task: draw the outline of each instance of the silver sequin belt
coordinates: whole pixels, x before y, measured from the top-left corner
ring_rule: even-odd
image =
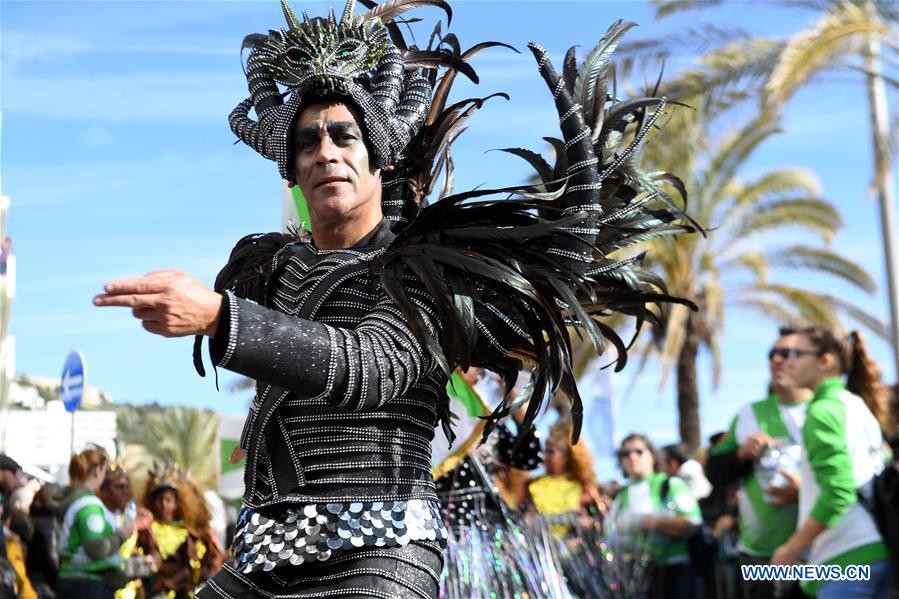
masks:
[[[439,503],[431,500],[408,500],[404,501],[389,501],[313,504],[287,509],[269,517],[246,507],[241,510],[235,533],[235,543],[232,564],[239,572],[269,571],[279,566],[296,565],[306,562],[326,560],[344,550],[366,546],[372,547],[401,546],[416,540],[444,541],[447,537],[447,531],[440,514]]]

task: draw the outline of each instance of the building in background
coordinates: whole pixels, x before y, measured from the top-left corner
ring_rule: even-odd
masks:
[[[0,244],[0,451],[6,451],[6,435],[8,422],[9,398],[10,384],[15,374],[15,337],[8,335],[8,328],[12,302],[15,296],[16,266],[15,256],[13,252],[11,238],[8,233],[7,224],[7,218],[11,203],[9,196],[0,196],[0,239],[4,240]]]

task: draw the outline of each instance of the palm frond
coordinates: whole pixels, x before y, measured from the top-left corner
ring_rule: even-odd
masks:
[[[781,131],[777,124],[770,121],[763,116],[750,122],[746,126],[727,135],[722,143],[717,146],[701,176],[703,188],[699,191],[706,194],[710,201],[706,207],[710,210],[714,210],[715,205],[726,196],[719,191],[726,189],[725,185],[735,177],[739,168],[765,140]]]
[[[700,9],[720,4],[723,0],[651,0],[656,9],[656,19],[661,19],[678,13]]]
[[[821,198],[790,198],[774,200],[757,205],[756,209],[748,213],[740,220],[733,224],[730,238],[736,241],[744,240],[748,237],[762,232],[789,226],[798,226],[816,234],[826,242],[830,241],[842,224],[842,218],[833,206]]]
[[[739,269],[748,271],[754,275],[756,281],[763,284],[768,282],[770,266],[769,262],[766,256],[760,252],[744,252],[732,258],[722,261],[718,264],[718,268],[722,271],[727,272],[732,272]]]
[[[870,4],[882,20],[884,22],[890,23],[899,20],[899,6],[892,0],[873,0]]]
[[[837,322],[836,310],[827,297],[817,292],[788,285],[770,283],[754,287],[759,291],[774,296],[795,309],[797,314],[806,322],[812,324],[832,324]]]
[[[616,63],[619,75],[624,79],[631,73],[637,61],[649,65],[661,64],[673,57],[688,55],[692,56],[720,46],[739,38],[750,37],[746,31],[734,26],[707,23],[698,25],[689,25],[677,31],[658,38],[649,38],[630,40],[621,43],[616,53]]]
[[[664,333],[662,345],[658,351],[661,369],[659,380],[659,388],[660,392],[665,387],[674,365],[686,338],[686,321],[690,317],[689,310],[681,306],[673,306],[668,314],[667,326]]]
[[[803,245],[794,245],[767,253],[766,258],[770,265],[798,269],[828,273],[869,293],[875,293],[877,286],[872,277],[858,264],[828,249],[811,247]]]
[[[767,296],[760,294],[741,294],[731,300],[731,306],[736,309],[740,309],[754,312],[759,315],[770,319],[780,326],[791,327],[798,327],[807,323],[795,310],[791,310],[789,305],[787,305],[779,298]]]
[[[771,171],[766,173],[752,181],[742,184],[740,190],[731,190],[735,206],[741,206],[752,205],[761,200],[774,195],[784,195],[798,193],[809,196],[817,196],[820,192],[820,182],[815,174],[807,170],[790,169]]]
[[[706,95],[711,99],[725,97],[735,89],[752,89],[762,84],[767,78],[776,64],[785,42],[775,39],[751,37],[734,41],[723,47],[714,49],[703,56],[696,67],[686,69],[676,78],[662,88],[661,92],[672,98],[687,102],[687,98]]]
[[[766,109],[775,111],[780,109],[794,93],[820,71],[829,68],[837,57],[847,49],[847,44],[861,36],[870,34],[895,35],[889,26],[883,23],[872,21],[861,7],[850,2],[838,2],[812,26],[790,39],[781,52],[776,65],[764,86],[763,102]]]
[[[891,339],[890,329],[888,324],[876,316],[841,297],[830,295],[825,295],[832,305],[851,319],[877,335],[882,339],[889,343]]]
[[[155,461],[161,463],[171,462],[191,471],[195,479],[205,488],[217,488],[219,472],[218,458],[220,454],[218,442],[219,421],[217,415],[205,410],[177,406],[162,408],[136,408],[134,413],[119,417],[119,434],[122,441],[132,447],[129,457],[129,468],[145,468]],[[134,452],[135,447],[141,448]]]

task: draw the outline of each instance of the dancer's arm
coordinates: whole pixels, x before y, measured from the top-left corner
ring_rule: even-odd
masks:
[[[223,296],[206,288],[193,278],[178,271],[160,271],[141,278],[110,282],[105,293],[94,299],[97,306],[130,306],[148,331],[168,337],[202,334],[212,337],[211,352],[216,364],[249,377],[287,388],[305,397],[323,397],[342,407],[352,410],[374,409],[397,397],[436,368],[438,363],[411,331],[400,310],[385,294],[380,299],[372,312],[353,329],[334,327],[275,311],[227,293]],[[424,290],[416,289],[412,300],[421,313],[425,325],[438,341],[440,329],[432,299]]]

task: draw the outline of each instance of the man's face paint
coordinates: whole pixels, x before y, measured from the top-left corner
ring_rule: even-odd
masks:
[[[312,218],[324,222],[338,222],[358,217],[361,212],[380,208],[381,186],[380,170],[371,168],[368,151],[363,140],[361,129],[353,112],[343,103],[312,104],[302,112],[294,129],[294,176],[307,201]]]

